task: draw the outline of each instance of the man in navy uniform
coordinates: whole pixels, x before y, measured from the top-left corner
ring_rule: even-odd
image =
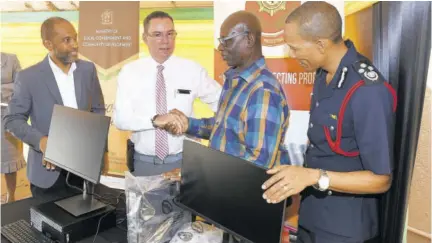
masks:
[[[285,32],[285,40],[290,48],[290,56],[297,59],[306,71],[316,71],[316,78],[311,96],[310,119],[308,133],[309,143],[305,156],[305,166],[280,166],[268,171],[273,176],[263,184],[264,198],[268,203],[278,203],[289,196],[302,192],[302,198],[299,214],[299,223],[298,242],[330,243],[349,242],[364,242],[378,235],[378,195],[387,191],[391,185],[392,171],[394,112],[396,108],[396,93],[369,60],[358,53],[350,40],[344,41],[342,37],[342,19],[335,7],[325,2],[306,2],[291,13],[286,19]]]

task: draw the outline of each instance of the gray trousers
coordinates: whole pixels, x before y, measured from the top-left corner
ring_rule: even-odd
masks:
[[[168,155],[164,160],[162,160],[155,156],[152,156],[141,154],[135,151],[134,156],[134,172],[131,173],[135,176],[148,176],[159,175],[166,172],[179,168],[181,168],[182,157],[182,153],[172,155]]]

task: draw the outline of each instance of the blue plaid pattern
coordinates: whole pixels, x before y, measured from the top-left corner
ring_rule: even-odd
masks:
[[[237,74],[234,69],[229,69],[225,74],[226,79],[222,91],[217,113],[214,117],[201,119],[189,118],[189,128],[187,133],[200,138],[209,139],[209,146],[220,151],[245,159],[258,165],[269,169],[275,165],[284,164],[289,164],[289,158],[288,153],[284,146],[284,141],[289,119],[289,110],[284,92],[281,85],[267,68],[264,58],[262,57],[245,70]]]

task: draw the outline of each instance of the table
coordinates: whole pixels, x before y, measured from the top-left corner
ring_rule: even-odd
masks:
[[[45,202],[62,198],[62,194],[57,197],[45,198],[41,199],[29,198],[18,201],[11,203],[1,205],[1,224],[2,226],[16,221],[21,219],[25,219],[28,223],[30,219],[30,207],[32,206],[41,204]],[[122,229],[118,227],[114,227],[103,232],[99,232],[96,238],[95,243],[127,243],[127,232],[124,230],[126,228],[126,219],[121,225],[124,229]],[[120,190],[114,189],[98,184],[95,189],[95,193],[99,195],[109,194],[117,196],[123,192]],[[92,243],[94,236],[82,240],[78,243]],[[2,234],[1,239],[1,243],[10,243]],[[116,208],[124,207],[124,202],[120,201],[119,206]]]
[[[78,193],[68,195],[62,194],[56,196],[47,198],[39,199],[33,198],[29,198],[14,202],[1,205],[1,224],[2,226],[16,221],[22,219],[26,220],[28,223],[30,220],[30,207],[44,203],[50,201],[57,200],[66,196],[71,196]],[[125,230],[127,226],[126,220],[119,226],[122,228],[114,227],[103,232],[99,232],[96,238],[95,243],[127,243],[127,233]],[[110,193],[110,197],[117,196],[123,192],[123,190],[115,189],[110,188],[100,184],[95,187],[95,193],[103,197],[103,196]],[[92,236],[77,242],[81,243],[92,243],[94,236]],[[223,243],[229,243],[228,234],[224,233]],[[1,243],[11,243],[6,238],[1,235]],[[116,208],[124,208],[125,206],[123,201],[122,200]],[[193,221],[195,221],[195,217],[193,214]]]

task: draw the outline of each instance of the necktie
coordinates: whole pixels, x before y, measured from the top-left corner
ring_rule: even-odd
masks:
[[[158,72],[157,71],[156,94],[156,113],[161,115],[167,113],[166,86],[162,71],[163,71],[164,67],[165,66],[159,65],[157,66]],[[169,152],[168,143],[168,135],[166,131],[161,129],[156,129],[155,144],[155,148],[156,156],[162,160],[167,156]]]

